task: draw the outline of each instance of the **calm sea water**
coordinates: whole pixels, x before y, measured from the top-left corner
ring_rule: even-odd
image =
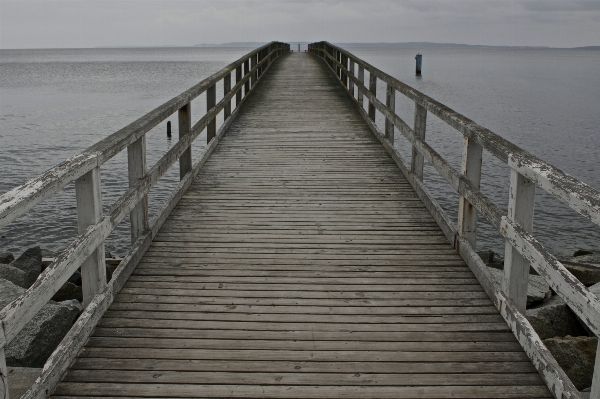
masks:
[[[124,126],[248,52],[247,48],[219,49],[187,48],[157,49],[0,50],[0,193],[4,193]],[[422,51],[424,58],[423,77],[414,77],[414,50],[352,48],[354,54],[461,113],[596,188],[600,188],[600,112],[600,52],[579,50],[429,49]],[[0,249],[19,253],[29,246],[37,245],[59,252],[76,236],[74,187],[70,185],[57,195],[0,231]],[[538,189],[534,229],[537,237],[557,255],[565,257],[578,248],[599,249],[600,229]],[[433,116],[428,116],[427,141],[455,166],[459,167],[461,135]],[[484,154],[482,190],[501,206],[506,208],[509,169],[489,154]],[[122,153],[102,167],[103,199],[107,207],[127,189],[126,153]],[[427,165],[425,180],[444,208],[455,218],[457,205],[457,194]],[[148,164],[152,165],[173,143],[165,137],[166,121],[147,135]],[[155,212],[178,180],[178,170],[175,166],[150,193],[150,213]],[[502,238],[482,221],[479,230],[479,249],[503,250]],[[123,254],[130,243],[127,220],[107,240],[107,250]],[[399,115],[411,124],[414,105],[398,93],[396,102]],[[205,110],[204,95],[191,103],[195,121]],[[401,139],[396,143],[405,155],[411,154],[407,142]],[[195,153],[200,151],[206,138],[196,140]],[[383,98],[385,87],[379,86],[378,97]],[[177,115],[170,118],[176,133]]]

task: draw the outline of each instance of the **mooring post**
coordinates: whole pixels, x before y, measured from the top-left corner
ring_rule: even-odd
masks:
[[[354,61],[351,57],[349,60],[349,75],[350,73],[349,80],[349,84],[348,88],[350,93],[351,93],[352,97],[354,97],[354,82],[352,79],[352,77],[356,76],[354,74],[355,66]]]
[[[191,127],[191,104],[189,103],[179,109],[178,113],[179,135],[179,139],[181,139],[186,135],[190,133]],[[184,178],[187,173],[192,170],[192,163],[191,144],[183,153],[179,158],[180,172],[180,180]]]
[[[427,109],[415,102],[414,125],[414,130],[415,136],[424,140],[426,132],[426,127]],[[424,160],[423,155],[420,154],[414,145],[412,146],[411,171],[416,175],[418,179],[423,180],[423,176]]]
[[[391,112],[395,114],[395,89],[389,84],[387,84],[386,93],[386,106]],[[385,136],[388,141],[392,144],[394,143],[394,124],[390,119],[386,117],[385,122]]]
[[[422,61],[422,56],[420,53],[415,56],[416,62],[416,75],[419,76],[421,75]]]
[[[503,281],[503,290],[507,298],[512,300],[519,311],[524,314],[526,309],[527,292],[528,286],[529,270],[530,264],[507,240],[505,246],[504,276]],[[508,211],[507,216],[508,219],[518,224],[530,234],[533,229],[534,204],[535,194],[535,184],[515,170],[511,168]]]
[[[206,92],[207,98],[206,103],[206,107],[207,113],[211,109],[216,106],[216,85],[213,85],[208,88]],[[215,117],[210,120],[207,125],[207,144],[215,137],[216,133],[216,114]]]
[[[129,187],[131,188],[138,184],[146,175],[146,135],[144,135],[127,147],[128,157],[128,169]],[[141,235],[147,230],[149,225],[148,216],[148,196],[146,195],[135,207],[130,214],[131,243],[133,244],[137,239]]]
[[[231,73],[230,73],[225,76],[223,80],[224,92],[224,98],[231,90]],[[231,100],[227,101],[224,107],[224,120],[226,120],[230,117],[231,113]]]
[[[167,121],[167,138],[171,138],[172,136],[171,126],[171,122],[169,121]]]
[[[300,44],[298,44],[298,52],[300,52]]]
[[[360,83],[360,85],[357,89],[357,100],[359,104],[362,108],[364,108],[363,95],[363,88],[365,83],[364,74],[364,69],[363,65],[359,64],[358,69],[358,79]]]
[[[236,67],[236,85],[241,81],[242,77],[242,66],[241,64]],[[242,100],[243,91],[244,90],[240,87],[236,93],[236,108],[238,107]]]
[[[370,71],[369,72],[369,90],[373,97],[376,97],[377,87],[377,79],[375,75]],[[368,111],[368,115],[370,119],[374,122],[375,122],[376,110],[375,105],[373,101],[369,101]]]
[[[76,180],[75,184],[78,227],[78,234],[83,234],[87,228],[100,222],[102,217],[102,206],[101,187],[100,168],[96,167]],[[101,243],[98,247],[81,265],[81,274],[84,306],[87,307],[93,299],[95,295],[103,291],[106,286],[106,269],[105,262],[104,243]]]
[[[483,147],[464,135],[463,142],[461,169],[463,177],[469,181],[475,188],[479,189],[480,185]],[[474,206],[462,196],[459,196],[458,227],[458,235],[468,241],[473,249],[476,250],[477,212]]]

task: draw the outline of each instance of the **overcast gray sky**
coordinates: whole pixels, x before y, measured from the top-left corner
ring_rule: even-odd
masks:
[[[123,1],[105,0],[0,0],[0,48],[60,48],[64,47],[194,45],[200,43],[217,43],[239,41],[266,41],[277,40],[290,42],[327,40],[333,42],[395,42],[422,41],[493,45],[540,45],[556,47],[574,47],[600,44],[600,0],[411,0],[345,0],[249,0],[243,1],[215,0],[127,0]]]

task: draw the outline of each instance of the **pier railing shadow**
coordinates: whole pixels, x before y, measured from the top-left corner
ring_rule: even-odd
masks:
[[[115,133],[24,184],[0,196],[0,228],[5,226],[41,202],[51,197],[71,183],[75,182],[79,236],[41,274],[35,283],[21,296],[0,311],[0,398],[8,398],[7,368],[5,358],[5,347],[54,295],[77,269],[81,268],[83,296],[85,309],[75,324],[45,364],[42,374],[24,397],[29,398],[47,397],[93,330],[97,322],[108,308],[148,248],[161,226],[200,170],[234,119],[250,93],[274,60],[290,51],[289,43],[272,42],[254,50]],[[129,189],[103,214],[102,208],[100,167],[126,148],[128,156]],[[178,113],[179,125],[179,139],[160,159],[154,166],[147,168],[145,134],[174,113]],[[130,214],[132,244],[108,283],[106,279],[104,242],[111,232],[125,219]],[[153,219],[148,218],[148,192],[177,160],[180,167],[180,181]],[[206,92],[206,113],[192,127],[190,102]],[[207,145],[196,162],[192,161],[191,144],[206,129]],[[223,80],[223,98],[217,103],[216,84]],[[217,132],[216,116],[223,111],[224,122]],[[232,87],[232,71],[237,79]],[[235,106],[232,111],[232,102],[235,97]]]
[[[551,254],[532,234],[535,190],[538,186],[596,224],[600,226],[600,192],[531,154],[460,114],[378,69],[343,49],[327,42],[317,42],[308,45],[308,52],[322,58],[341,84],[371,129],[392,157],[444,232],[446,236],[469,266],[502,315],[553,394],[558,398],[581,398],[580,394],[546,347],[525,316],[529,271],[530,265],[566,303],[596,336],[600,336],[600,301]],[[506,239],[503,283],[501,287],[496,284],[484,262],[475,251],[477,219],[478,212]],[[429,112],[463,134],[463,148],[460,172],[454,168],[425,141],[426,118]],[[480,191],[482,155],[484,149],[511,167],[508,211],[504,212],[488,197]],[[458,222],[454,224],[423,183],[423,166],[426,159],[458,194]],[[395,112],[395,94],[396,90],[415,103],[414,122],[412,127],[402,120]],[[412,144],[412,156],[409,164],[394,145],[395,127]],[[597,351],[591,398],[600,398],[600,347]],[[377,78],[386,84],[386,104],[377,98]],[[383,133],[375,123],[376,109],[385,117],[385,127]],[[365,69],[369,74],[368,88],[365,82]],[[368,110],[364,106],[365,96],[368,103]]]

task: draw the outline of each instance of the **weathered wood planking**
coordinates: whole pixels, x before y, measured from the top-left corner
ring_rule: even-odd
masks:
[[[332,398],[337,397],[505,398],[552,397],[547,388],[466,264],[454,250],[397,167],[324,66],[309,54],[296,53],[275,62],[201,171],[156,236],[154,242],[55,391],[55,397],[242,397]]]

